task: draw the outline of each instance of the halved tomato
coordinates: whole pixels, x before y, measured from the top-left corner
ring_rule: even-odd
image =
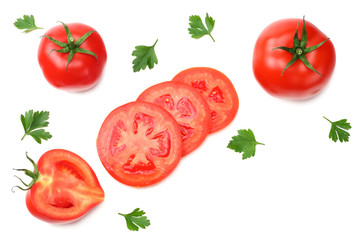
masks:
[[[152,185],[162,180],[166,177],[174,170],[181,158],[182,154],[182,138],[179,126],[171,114],[161,107],[155,104],[140,101],[127,103],[115,109],[107,116],[102,125],[97,138],[97,148],[98,154],[102,163],[108,172],[118,181],[127,185],[138,187]]]
[[[163,82],[146,89],[138,98],[138,100],[154,103],[162,107],[172,114],[179,124],[183,140],[183,155],[186,155],[195,149],[204,141],[210,130],[211,116],[209,107],[205,99],[193,88],[185,83],[175,82]]]
[[[200,92],[207,102],[211,110],[211,124],[210,133],[215,132],[225,127],[235,118],[239,105],[239,101],[237,93],[232,83],[226,75],[215,69],[204,67],[196,67],[187,69],[177,74],[172,80],[173,81],[187,83]]]
[[[43,154],[37,164],[28,157],[34,166],[34,171],[23,169],[17,169],[24,172],[29,176],[33,178],[33,182],[29,185],[27,189],[19,188],[23,190],[28,190],[26,197],[26,205],[31,214],[40,219],[50,222],[71,222],[80,218],[86,214],[91,209],[100,203],[104,200],[104,192],[100,185],[94,172],[87,162],[73,152],[61,149],[53,149]]]

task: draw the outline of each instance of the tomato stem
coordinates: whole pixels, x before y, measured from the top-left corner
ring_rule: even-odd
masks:
[[[75,43],[75,39],[72,37],[70,37],[69,40],[69,46],[71,50],[74,50],[76,48]]]
[[[38,168],[35,162],[29,157],[28,156],[26,152],[26,155],[27,159],[31,162],[34,168],[33,172],[27,169],[15,169],[13,170],[19,171],[23,171],[25,174],[26,175],[33,179],[32,180],[29,184],[25,183],[22,179],[15,175],[15,177],[19,179],[20,180],[22,184],[26,186],[26,188],[21,187],[19,186],[15,186],[11,188],[12,192],[14,192],[14,188],[18,188],[24,191],[26,191],[30,189],[35,183],[38,179],[39,179],[40,175]]]
[[[302,55],[304,51],[300,48],[297,48],[296,50],[296,54],[300,56],[301,55]]]
[[[97,55],[89,50],[81,48],[80,49],[80,45],[95,31],[90,31],[86,33],[78,39],[76,41],[75,39],[72,35],[68,27],[65,23],[61,22],[64,27],[67,37],[67,42],[62,42],[55,39],[49,36],[45,35],[41,36],[47,38],[55,44],[62,48],[60,49],[52,49],[49,53],[49,54],[53,51],[55,51],[59,53],[69,53],[66,68],[67,73],[68,71],[68,66],[70,63],[76,52],[77,53],[81,53],[90,55],[96,58],[96,59],[98,63],[98,60]]]
[[[286,69],[287,69],[295,62],[299,59],[301,60],[306,67],[313,71],[321,76],[321,75],[310,63],[306,58],[305,55],[310,52],[317,49],[318,48],[328,40],[329,38],[316,45],[310,47],[306,47],[307,43],[307,33],[305,21],[305,17],[304,15],[303,20],[302,38],[301,41],[298,37],[298,28],[299,24],[297,24],[297,27],[295,32],[293,44],[293,48],[282,46],[274,48],[274,49],[278,49],[286,51],[293,55],[293,57],[288,63],[283,70],[280,75],[282,76]]]

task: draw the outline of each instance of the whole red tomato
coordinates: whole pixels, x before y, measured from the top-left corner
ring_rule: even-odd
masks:
[[[79,23],[63,24],[56,26],[45,33],[41,40],[38,52],[38,61],[45,77],[50,84],[58,88],[71,91],[82,91],[87,90],[94,86],[99,80],[107,59],[107,55],[104,43],[99,33],[89,26]]]
[[[336,59],[335,50],[331,41],[316,27],[311,23],[302,19],[284,19],[275,22],[266,27],[259,36],[255,45],[253,56],[253,70],[255,77],[262,87],[270,94],[277,97],[299,100],[311,98],[320,92],[328,82],[334,70]]]

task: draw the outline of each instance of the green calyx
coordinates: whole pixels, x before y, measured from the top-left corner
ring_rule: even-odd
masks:
[[[285,67],[282,72],[281,77],[286,69],[287,69],[294,63],[299,59],[304,63],[306,67],[315,72],[321,76],[321,75],[310,63],[306,58],[305,55],[306,54],[315,50],[325,43],[329,38],[316,45],[310,47],[306,47],[307,43],[307,32],[305,22],[305,17],[303,17],[303,22],[302,37],[301,41],[298,37],[298,29],[299,23],[297,26],[296,32],[295,32],[293,48],[289,48],[284,46],[277,47],[273,49],[280,49],[288,52],[292,54],[293,56],[292,58]]]
[[[66,67],[66,71],[68,71],[68,66],[73,57],[74,57],[75,53],[81,53],[90,55],[96,58],[97,62],[98,60],[96,54],[88,50],[79,47],[94,31],[90,31],[86,33],[78,39],[76,41],[69,30],[68,26],[62,22],[61,23],[63,24],[67,37],[67,43],[62,42],[55,39],[49,36],[45,35],[41,36],[47,38],[60,47],[62,48],[60,49],[52,49],[49,53],[49,54],[53,51],[55,51],[61,53],[69,53]]]
[[[26,155],[27,159],[31,162],[34,168],[33,172],[27,169],[15,169],[13,170],[19,171],[23,171],[25,174],[26,175],[33,179],[32,180],[29,184],[26,183],[21,179],[17,176],[15,174],[15,177],[19,179],[23,185],[27,187],[25,188],[18,186],[14,186],[12,189],[13,193],[14,192],[14,188],[18,188],[24,191],[26,191],[30,189],[35,183],[39,178],[40,176],[40,172],[39,174],[38,168],[36,164],[32,159],[28,157],[27,152]]]

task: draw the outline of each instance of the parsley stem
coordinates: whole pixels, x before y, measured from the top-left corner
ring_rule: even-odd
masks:
[[[333,122],[328,119],[328,117],[327,119],[324,115],[323,118],[330,122],[331,123]]]
[[[215,41],[212,35],[209,33],[209,35],[213,41],[214,43]]]

